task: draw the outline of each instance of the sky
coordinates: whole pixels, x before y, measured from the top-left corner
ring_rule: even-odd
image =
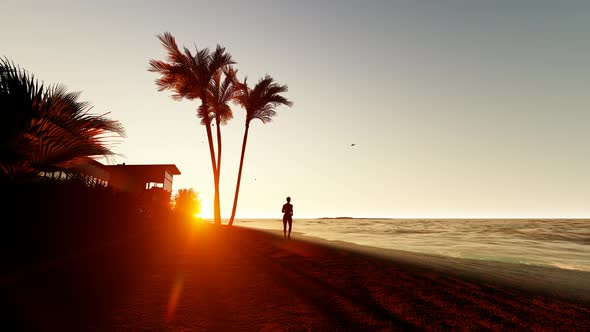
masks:
[[[165,53],[156,36],[170,31],[180,44],[193,49],[222,45],[236,59],[239,77],[254,83],[267,74],[290,89],[284,95],[294,103],[293,107],[279,107],[271,124],[251,123],[237,213],[238,217],[280,218],[286,196],[292,197],[295,218],[345,216],[407,218],[590,218],[590,1],[499,0],[359,1],[3,1],[0,27],[0,53],[48,84],[61,83],[70,91],[81,91],[80,99],[91,103],[95,114],[109,113],[111,119],[121,121],[128,135],[113,148],[119,155],[109,163],[144,164],[176,164],[182,174],[174,177],[174,189],[194,188],[209,207],[213,197],[213,180],[205,132],[195,114],[199,101],[173,101],[169,92],[159,92],[154,82],[158,74],[147,71],[149,59],[164,59]],[[234,119],[222,128],[223,142],[221,193],[222,217],[230,216],[244,127],[244,110],[233,105]]]

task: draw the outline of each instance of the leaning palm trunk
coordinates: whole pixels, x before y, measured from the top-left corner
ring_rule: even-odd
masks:
[[[241,155],[238,174],[236,187],[234,200],[233,204],[232,213],[228,225],[232,226],[235,216],[239,194],[240,185],[243,166],[245,153],[247,142],[249,127],[249,123],[247,120],[244,134],[243,141]]]
[[[272,117],[276,115],[275,108],[280,105],[292,106],[291,102],[279,94],[287,91],[287,85],[281,86],[274,82],[273,78],[267,75],[259,81],[253,89],[248,88],[245,78],[243,83],[239,83],[239,92],[236,99],[238,104],[245,108],[246,112],[246,123],[239,169],[238,177],[235,194],[232,212],[228,225],[232,225],[235,218],[243,165],[250,120],[259,119],[263,123],[267,123],[271,121]]]

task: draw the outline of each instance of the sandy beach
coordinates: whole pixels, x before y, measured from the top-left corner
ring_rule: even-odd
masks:
[[[5,309],[3,321],[16,327],[13,331],[352,331],[403,331],[494,330],[533,331],[584,331],[590,328],[590,273],[584,272],[446,258],[325,241],[295,234],[289,242],[277,232],[201,224],[181,227],[158,226],[121,240],[2,276],[1,283],[2,301]]]
[[[2,1],[0,72],[0,291],[0,332],[182,332],[494,331],[590,332],[590,119],[590,1],[234,1],[31,1]],[[287,239],[282,228],[294,229]]]

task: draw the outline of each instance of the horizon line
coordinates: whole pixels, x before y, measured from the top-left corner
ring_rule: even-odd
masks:
[[[388,220],[397,219],[424,219],[447,220],[461,219],[468,220],[484,219],[489,220],[513,220],[536,219],[546,220],[565,219],[572,219],[579,220],[590,219],[590,216],[581,217],[565,216],[554,217],[540,216],[525,216],[517,217],[513,216],[491,217],[481,217],[475,216],[469,217],[451,216],[445,217],[423,216],[409,216],[401,217],[403,216],[391,217],[375,217],[369,216],[363,217],[353,216],[355,217],[347,216],[339,216],[335,217],[331,216],[307,216],[295,217],[294,215],[294,219],[390,219]],[[235,220],[260,219],[277,220],[281,220],[282,216],[271,217],[255,216],[249,216],[247,217],[235,217]],[[221,219],[225,221],[231,219],[223,217]],[[202,219],[213,219],[213,217],[205,217]]]

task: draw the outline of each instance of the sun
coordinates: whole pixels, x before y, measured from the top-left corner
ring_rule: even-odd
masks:
[[[194,214],[195,218],[210,219],[214,218],[213,208],[212,204],[210,204],[208,200],[204,198],[201,198],[201,209],[200,213]]]

